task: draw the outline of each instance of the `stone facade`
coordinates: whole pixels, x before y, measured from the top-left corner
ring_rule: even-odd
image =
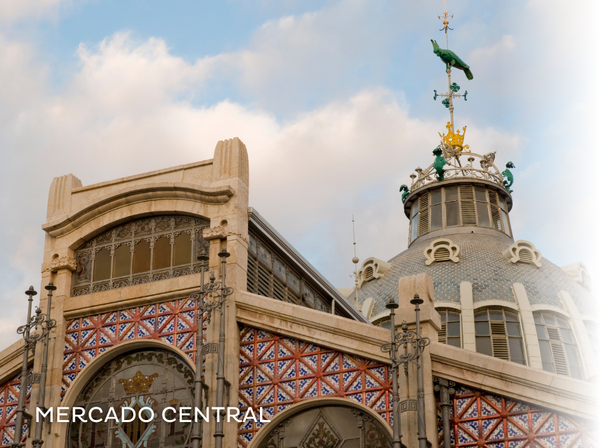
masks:
[[[410,300],[417,292],[424,301],[421,310],[421,332],[432,341],[422,356],[428,440],[435,445],[440,439],[437,407],[441,404],[433,377],[454,383],[452,433],[456,446],[526,447],[590,447],[598,445],[589,428],[596,411],[596,402],[587,392],[588,382],[543,371],[535,337],[534,312],[551,307],[579,323],[575,335],[581,343],[587,290],[582,286],[564,283],[552,264],[543,258],[541,267],[508,261],[501,252],[513,242],[505,235],[452,235],[452,242],[460,247],[459,262],[435,261],[426,269],[424,249],[432,242],[425,238],[415,241],[409,250],[392,260],[375,280],[366,282],[359,291],[359,302],[370,300],[368,316],[360,316],[351,299],[345,300],[296,252],[286,255],[284,241],[270,226],[255,227],[291,271],[302,272],[308,284],[331,302],[330,313],[311,308],[303,296],[297,304],[247,292],[249,237],[249,178],[247,149],[238,138],[217,143],[214,159],[87,186],[72,175],[56,178],[50,188],[41,287],[53,281],[56,286],[51,313],[58,325],[51,331],[46,406],[72,406],[84,399],[82,392],[106,365],[131,353],[151,350],[170,353],[193,370],[196,357],[197,308],[190,296],[199,289],[200,273],[153,278],[146,283],[114,285],[101,291],[73,294],[73,279],[77,272],[76,250],[106,231],[139,219],[167,216],[185,216],[205,219],[210,224],[201,231],[208,248],[209,267],[219,281],[222,273],[218,253],[225,247],[231,255],[227,260],[227,284],[235,290],[224,305],[226,333],[224,375],[229,385],[227,395],[230,405],[262,412],[272,422],[264,424],[251,422],[225,424],[224,446],[228,448],[287,447],[286,440],[295,440],[303,446],[314,446],[316,434],[327,430],[331,440],[373,448],[388,447],[391,433],[391,374],[389,357],[380,347],[390,340],[390,330],[369,324],[368,319],[383,312],[383,298],[396,297],[399,303],[398,320],[413,329],[416,321]],[[475,315],[480,307],[501,302],[521,313],[528,364],[524,365],[476,353]],[[18,374],[24,344],[17,343],[0,353],[0,433],[3,447],[13,443],[15,404],[21,391]],[[416,368],[412,363],[400,371],[400,399],[406,411],[401,414],[403,442],[411,447],[416,439],[416,417],[412,405],[417,394],[415,383]],[[462,348],[437,342],[443,323],[436,309],[441,305],[462,311]],[[217,353],[206,351],[204,369],[209,407],[216,404]],[[45,425],[44,447],[53,448],[68,446],[68,424]],[[218,342],[219,322],[217,311],[211,320],[202,319],[207,344]],[[362,432],[344,434],[335,415],[354,415]],[[214,446],[214,424],[203,424],[204,447]],[[28,387],[30,411],[37,401],[39,385],[34,382]],[[286,424],[298,425],[306,419],[306,434],[291,434]],[[33,372],[39,372],[42,357],[39,348],[31,359]],[[593,352],[590,342],[579,346],[586,357]],[[176,399],[156,388],[159,400]],[[543,286],[533,276],[534,271],[547,277]],[[258,272],[257,281],[271,281]],[[42,293],[41,304],[45,310],[46,295]],[[171,248],[176,235],[169,235]],[[183,436],[180,446],[189,446]]]

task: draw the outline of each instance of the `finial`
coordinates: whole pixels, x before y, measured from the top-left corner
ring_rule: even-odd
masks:
[[[415,293],[414,298],[409,302],[414,305],[419,304],[419,305],[423,303],[423,299],[420,298],[419,294]]]
[[[33,286],[30,286],[28,290],[24,292],[26,293],[25,294],[31,297],[37,295],[37,292],[35,291]]]
[[[49,291],[53,291],[57,289],[57,288],[53,283],[51,280],[46,287],[45,285],[45,289]]]

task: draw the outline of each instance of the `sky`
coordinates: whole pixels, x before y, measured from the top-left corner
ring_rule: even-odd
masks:
[[[250,163],[250,204],[338,288],[352,286],[352,214],[355,218],[358,257],[388,259],[407,248],[408,227],[398,190],[417,166],[429,166],[449,112],[433,97],[433,90],[443,91],[447,82],[443,64],[432,52],[430,39],[445,42],[438,15],[444,12],[443,0],[367,0],[231,0],[227,1],[89,0],[1,0],[0,5],[0,219],[0,350],[17,340],[16,327],[26,319],[26,290],[32,283],[39,292],[48,189],[53,178],[73,172],[84,185],[211,158],[218,140],[239,137],[248,147]],[[544,257],[561,266],[580,261],[588,267],[595,292],[600,278],[596,230],[599,221],[596,168],[600,166],[597,140],[599,95],[595,31],[600,9],[598,1],[447,0],[451,15],[450,48],[470,65],[475,78],[470,82],[458,71],[452,79],[469,92],[468,101],[456,103],[455,124],[468,127],[466,141],[479,155],[495,151],[497,166],[515,163],[511,219],[514,237],[533,242]]]

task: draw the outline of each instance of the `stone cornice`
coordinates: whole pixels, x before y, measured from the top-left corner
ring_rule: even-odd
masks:
[[[593,396],[588,393],[593,384],[579,380],[546,372],[518,364],[498,359],[485,355],[468,351],[439,343],[431,343],[430,348],[433,374],[462,384],[505,396],[589,419],[597,419],[596,412],[597,407]]]
[[[43,225],[42,229],[53,237],[59,237],[68,233],[74,229],[109,211],[128,205],[151,200],[170,199],[180,199],[197,201],[209,204],[221,205],[226,203],[234,195],[234,191],[230,186],[218,187],[206,187],[200,188],[196,185],[184,183],[172,183],[162,182],[129,187],[107,195],[81,209],[59,218]]]

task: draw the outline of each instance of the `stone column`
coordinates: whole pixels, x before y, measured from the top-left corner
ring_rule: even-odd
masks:
[[[533,368],[542,370],[543,368],[541,354],[531,306],[524,286],[520,283],[515,283],[513,286],[513,291],[517,301],[520,311],[521,325],[522,323],[524,341],[526,348],[526,359],[528,359],[528,365]]]
[[[474,308],[472,288],[472,283],[466,281],[460,283],[461,318],[462,326],[462,336],[463,348],[476,353],[476,344],[474,318]]]
[[[400,332],[403,320],[409,325],[409,329],[415,331],[415,315],[414,306],[410,303],[416,292],[424,302],[420,307],[421,336],[429,338],[433,344],[438,342],[438,332],[441,328],[441,321],[439,313],[434,308],[434,291],[432,277],[425,273],[414,276],[399,278],[399,307],[397,311],[397,319],[396,326]],[[404,369],[400,366],[399,381],[401,408],[407,409],[402,414],[402,443],[408,447],[416,447],[418,442],[418,433],[416,407],[417,391],[417,369],[414,363],[409,364],[406,376]],[[437,415],[433,381],[431,358],[429,348],[426,347],[421,358],[424,381],[425,406],[427,439],[433,446],[437,446]]]

